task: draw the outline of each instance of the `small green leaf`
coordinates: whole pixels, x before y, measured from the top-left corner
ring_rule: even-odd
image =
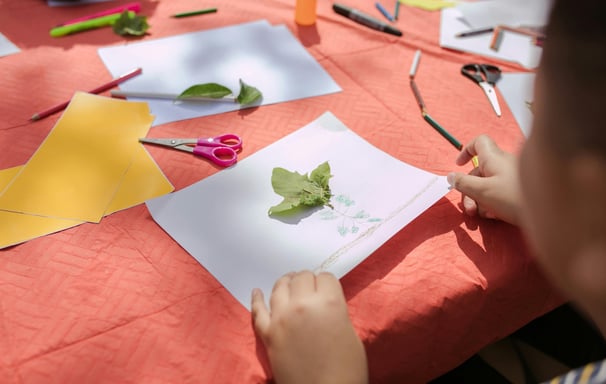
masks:
[[[129,35],[140,36],[144,35],[149,28],[149,25],[145,16],[137,16],[134,12],[130,11],[126,11],[121,14],[119,19],[113,24],[112,28],[115,33],[121,35]]]
[[[271,207],[269,213],[270,215],[275,214],[277,214],[285,212],[290,211],[297,208],[299,205],[299,198],[294,196],[292,197],[288,197],[284,198],[282,202],[275,206]]]
[[[206,83],[194,85],[188,88],[179,95],[176,99],[184,99],[196,97],[205,97],[219,99],[231,94],[233,92],[228,88],[216,83]]]
[[[324,162],[311,172],[310,179],[318,184],[323,188],[327,188],[329,179],[333,176],[330,173],[330,167],[328,162]]]
[[[271,181],[274,192],[284,198],[280,204],[273,206],[269,209],[269,214],[291,214],[298,211],[302,206],[310,207],[326,205],[333,208],[329,201],[332,195],[328,183],[330,176],[330,166],[325,162],[312,171],[310,178],[307,174],[302,175],[297,172],[292,172],[283,168],[277,167],[273,169]]]
[[[254,102],[262,96],[262,93],[256,88],[245,83],[240,79],[240,91],[237,97],[237,101],[242,105],[250,104]]]

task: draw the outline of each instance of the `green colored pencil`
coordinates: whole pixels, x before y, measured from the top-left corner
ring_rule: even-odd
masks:
[[[205,9],[199,10],[180,13],[179,13],[172,15],[172,17],[177,18],[181,18],[199,15],[217,12],[217,8],[207,8],[209,9]]]
[[[426,112],[425,111],[421,114],[423,114],[423,118],[435,129],[455,147],[456,149],[461,150],[463,146],[460,142],[449,133],[437,122]]]

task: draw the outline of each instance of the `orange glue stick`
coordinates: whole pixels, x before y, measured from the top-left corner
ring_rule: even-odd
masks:
[[[311,25],[315,24],[316,20],[316,10],[317,0],[296,0],[295,13],[295,22],[300,25],[305,26]]]

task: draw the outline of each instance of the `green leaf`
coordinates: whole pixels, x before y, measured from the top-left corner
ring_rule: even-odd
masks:
[[[262,96],[262,93],[256,88],[245,83],[240,79],[240,91],[237,97],[237,101],[242,105],[250,104],[254,102]]]
[[[326,205],[333,208],[329,201],[332,195],[327,181],[332,177],[328,162],[324,162],[311,172],[310,177],[306,174],[302,175],[295,171],[291,172],[283,168],[277,167],[273,169],[272,174],[271,181],[274,192],[284,198],[280,204],[270,207],[269,211],[269,215],[278,214],[291,214],[297,211],[302,206],[308,207],[321,206]]]
[[[233,92],[228,88],[222,85],[215,83],[206,83],[194,85],[188,88],[179,95],[176,99],[185,99],[193,97],[206,97],[219,99],[231,94]]]
[[[149,25],[145,16],[137,16],[134,12],[130,11],[126,11],[121,14],[119,19],[112,26],[113,30],[116,34],[123,35],[129,35],[140,36],[144,35],[149,28]]]
[[[177,100],[185,100],[189,98],[204,97],[209,98],[220,99],[232,94],[232,91],[228,88],[220,84],[214,83],[205,83],[191,86],[177,96]],[[257,88],[247,85],[240,78],[240,92],[235,101],[242,105],[253,103],[263,95],[261,93]]]
[[[330,167],[328,162],[324,162],[311,172],[310,177],[311,180],[314,181],[322,187],[324,188],[328,188],[328,182],[331,176],[330,171]]]

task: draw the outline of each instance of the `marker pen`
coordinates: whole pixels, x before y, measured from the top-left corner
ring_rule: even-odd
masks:
[[[390,25],[350,7],[345,6],[334,2],[333,6],[333,10],[337,13],[350,19],[358,23],[379,31],[387,33],[398,36],[402,36],[402,32],[396,28]]]

